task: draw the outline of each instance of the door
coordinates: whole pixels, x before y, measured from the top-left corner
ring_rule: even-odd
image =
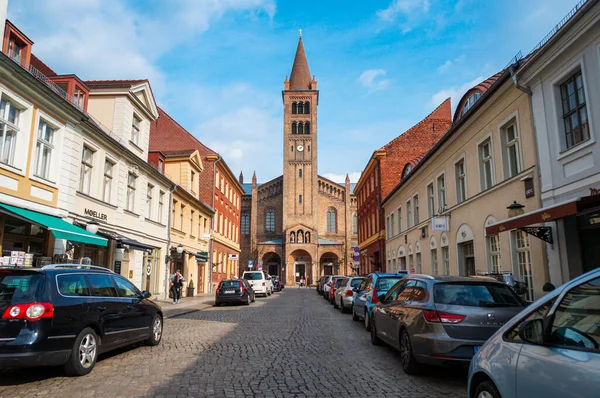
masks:
[[[537,396],[555,397],[576,397],[589,396],[600,390],[600,277],[596,277],[573,288],[561,297],[559,304],[551,315],[546,318],[549,323],[551,320],[549,342],[544,344],[523,344],[518,360],[516,389],[518,398]]]
[[[205,292],[204,279],[204,265],[197,264],[197,285],[198,293],[203,293]]]
[[[148,336],[151,324],[154,314],[150,306],[145,305],[141,292],[130,282],[124,278],[119,276],[112,277],[118,289],[119,296],[122,300],[126,316],[124,321],[127,329],[125,333],[127,339],[135,339]]]
[[[400,319],[403,313],[403,303],[400,298],[406,297],[402,292],[410,291],[410,287],[414,285],[415,281],[411,280],[397,285],[387,292],[386,297],[384,302],[374,307],[374,319],[377,324],[376,326],[379,337],[381,338],[390,344],[395,344],[394,340],[394,335],[392,332],[395,327],[395,325]]]
[[[127,331],[128,327],[127,320],[128,315],[126,305],[123,300],[119,298],[116,287],[110,275],[106,274],[87,273],[86,277],[91,288],[93,297],[93,303],[91,311],[97,318],[102,332],[102,345],[107,346],[121,343],[127,340]]]
[[[295,266],[295,279],[296,283],[300,283],[301,276],[302,277],[306,278],[306,265],[303,263],[296,263]]]
[[[359,316],[365,316],[366,310],[367,301],[367,297],[372,287],[372,276],[368,276],[361,284],[357,293],[354,301],[355,311]]]

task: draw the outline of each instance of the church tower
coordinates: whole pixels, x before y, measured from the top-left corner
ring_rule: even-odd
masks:
[[[282,94],[284,107],[283,172],[284,201],[283,208],[283,230],[299,223],[316,230],[317,224],[318,207],[317,196],[317,114],[318,98],[317,83],[314,77],[310,73],[302,38],[301,31],[290,76],[286,77]]]

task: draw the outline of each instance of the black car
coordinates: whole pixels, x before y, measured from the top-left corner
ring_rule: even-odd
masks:
[[[251,302],[255,302],[255,293],[248,281],[244,279],[233,279],[229,280],[222,280],[219,284],[216,290],[215,303],[215,307],[225,303],[241,303],[248,306]]]
[[[31,268],[14,268],[0,267],[0,311],[3,315],[0,321],[0,368],[40,366],[64,366],[66,374],[81,376],[89,373],[94,367],[99,354],[120,347],[142,341],[150,345],[159,345],[162,336],[163,316],[160,306],[147,299],[152,295],[148,292],[140,292],[131,282],[106,268],[86,265],[54,264],[39,269]]]

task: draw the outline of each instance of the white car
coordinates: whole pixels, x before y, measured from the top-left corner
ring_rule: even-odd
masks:
[[[273,286],[270,277],[266,277],[262,271],[245,271],[242,276],[243,279],[247,280],[252,287],[256,295],[262,294],[266,297],[271,295],[273,290]]]

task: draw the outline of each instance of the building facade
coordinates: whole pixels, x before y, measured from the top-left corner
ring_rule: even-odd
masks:
[[[251,269],[262,269],[272,275],[279,275],[289,286],[298,283],[303,276],[313,281],[321,275],[348,274],[353,272],[352,252],[357,243],[356,200],[352,193],[352,185],[347,177],[344,184],[339,184],[318,175],[318,136],[317,113],[319,94],[315,77],[311,76],[302,39],[300,37],[290,77],[285,79],[282,95],[284,109],[283,132],[283,175],[259,185],[255,174],[252,179],[252,184],[244,184],[246,194],[243,199],[241,220],[242,254],[240,272]]]
[[[367,273],[378,271],[386,271],[387,267],[385,256],[385,233],[384,216],[381,210],[381,202],[390,192],[400,179],[404,165],[417,159],[428,151],[443,135],[448,129],[452,122],[451,107],[450,99],[447,99],[423,120],[390,142],[374,152],[362,173],[355,189],[355,194],[358,200],[358,247],[360,251],[360,273]],[[393,217],[386,222],[396,223]]]
[[[425,156],[413,163],[407,163],[403,169],[401,181],[383,201],[387,229],[386,258],[392,271],[403,269],[411,272],[438,275],[473,275],[485,273],[511,273],[527,286],[526,298],[531,300],[542,295],[542,285],[548,280],[543,241],[520,230],[504,233],[486,233],[486,227],[507,217],[507,207],[512,204],[521,204],[510,208],[514,211],[538,209],[541,205],[535,144],[529,97],[513,85],[509,71],[505,70],[467,91],[458,104],[452,127]],[[394,216],[396,223],[390,221]]]

